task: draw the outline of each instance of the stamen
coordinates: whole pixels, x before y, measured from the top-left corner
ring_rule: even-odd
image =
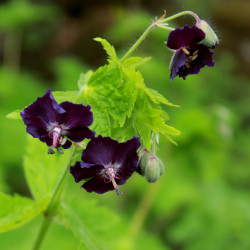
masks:
[[[190,55],[190,53],[186,48],[182,48],[182,50],[186,55]]]
[[[198,54],[195,55],[191,57],[192,61],[196,59],[198,56]]]
[[[119,170],[116,172],[113,167],[108,167],[105,172],[104,177],[104,182],[106,183],[110,183],[111,181],[114,188],[116,191],[117,195],[122,194],[122,193],[119,188],[115,180],[116,179],[121,179],[123,176],[123,171],[121,170]]]
[[[185,65],[186,68],[190,68],[190,66],[188,62],[186,62]]]
[[[196,50],[193,54],[193,56],[197,55],[198,54],[198,50]]]

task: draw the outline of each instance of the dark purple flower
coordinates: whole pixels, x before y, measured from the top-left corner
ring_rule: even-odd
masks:
[[[172,81],[174,77],[178,75],[184,79],[186,79],[186,76],[190,74],[198,74],[201,68],[207,65],[211,67],[214,66],[214,62],[212,58],[214,52],[210,50],[208,46],[200,43],[205,37],[205,33],[200,29],[195,26],[191,28],[186,24],[182,29],[178,28],[170,32],[167,43],[166,44],[170,49],[175,50],[174,54],[171,60],[170,67],[171,72],[170,79]]]
[[[123,143],[119,143],[111,138],[99,136],[91,140],[82,154],[82,162],[77,161],[75,165],[70,167],[70,172],[74,177],[76,182],[87,179],[87,181],[81,186],[89,192],[95,192],[101,194],[111,190],[115,190],[119,196],[120,191],[118,185],[125,184],[126,180],[131,176],[136,169],[138,158],[137,151],[140,145],[140,143],[137,137],[133,137],[133,138]]]
[[[74,104],[70,102],[64,102],[59,105],[55,100],[52,94],[50,88],[43,97],[39,97],[36,101],[23,110],[20,114],[26,126],[27,126],[26,131],[34,137],[39,139],[44,142],[49,146],[53,147],[49,149],[48,153],[54,153],[53,149],[55,148],[62,153],[62,151],[58,148],[61,146],[66,149],[72,145],[71,141],[79,142],[86,138],[90,138],[94,137],[94,132],[87,127],[93,123],[93,115],[91,111],[90,112],[91,106],[84,106],[80,104]]]

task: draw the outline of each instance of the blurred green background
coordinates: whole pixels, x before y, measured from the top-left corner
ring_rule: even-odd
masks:
[[[215,68],[203,68],[199,75],[188,76],[186,81],[176,78],[170,83],[168,67],[171,55],[170,51],[163,45],[169,34],[162,30],[154,30],[134,55],[152,56],[152,60],[140,68],[148,86],[159,91],[172,102],[182,107],[167,109],[171,117],[170,124],[183,132],[177,139],[178,148],[161,137],[159,154],[166,167],[165,173],[156,184],[149,184],[141,176],[134,174],[122,188],[124,195],[117,197],[114,191],[102,195],[90,194],[79,188],[70,176],[68,186],[67,195],[75,194],[79,199],[92,199],[105,206],[119,216],[121,226],[129,232],[131,240],[128,235],[117,249],[143,249],[234,250],[250,249],[250,145],[250,69],[250,1],[244,0],[161,0],[125,0],[119,1],[85,0],[10,0],[1,0],[0,7],[0,136],[1,140],[0,163],[0,190],[10,194],[17,193],[27,197],[31,196],[24,178],[23,161],[27,140],[25,128],[21,120],[10,120],[5,118],[7,114],[28,105],[49,88],[53,90],[77,90],[77,81],[81,72],[98,67],[106,63],[106,56],[101,46],[93,40],[96,36],[106,38],[116,49],[121,57],[157,15],[161,16],[165,9],[168,16],[184,10],[192,10],[210,23],[220,38],[220,43],[215,52]],[[38,217],[23,227],[0,235],[0,250],[30,249],[38,231],[42,217]],[[41,249],[77,249],[78,243],[71,232],[59,225],[53,223]],[[178,19],[172,26],[177,27],[187,23],[191,25],[195,22],[189,15]]]

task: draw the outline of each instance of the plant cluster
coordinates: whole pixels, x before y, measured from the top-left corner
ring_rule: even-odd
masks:
[[[80,76],[78,83],[79,91],[53,91],[49,90],[41,97],[21,111],[15,111],[7,116],[11,119],[22,119],[26,127],[26,132],[47,144],[49,157],[53,158],[53,154],[64,154],[62,148],[69,151],[67,163],[52,195],[39,211],[45,213],[45,220],[33,249],[38,249],[49,225],[48,221],[56,217],[59,205],[62,199],[62,192],[68,171],[72,174],[76,182],[84,181],[82,187],[87,191],[101,194],[115,189],[118,196],[121,192],[119,185],[125,184],[135,171],[145,177],[148,182],[156,182],[164,172],[165,168],[157,153],[160,136],[164,136],[172,142],[175,143],[172,137],[181,134],[178,130],[167,124],[170,116],[163,110],[162,105],[173,107],[179,107],[170,102],[161,94],[155,90],[147,87],[139,68],[151,58],[131,57],[133,52],[153,29],[158,28],[166,30],[169,34],[165,45],[174,52],[170,64],[170,81],[178,76],[184,79],[191,74],[198,74],[204,66],[214,67],[213,50],[217,45],[219,39],[205,20],[200,20],[196,14],[190,11],[185,11],[169,17],[164,16],[155,20],[121,59],[119,59],[113,46],[109,44],[107,40],[97,37],[95,41],[100,42],[108,55],[108,64],[102,66],[95,71],[90,70]],[[186,14],[191,15],[196,19],[196,25],[191,27],[187,25],[181,28],[174,29],[168,25],[169,21]],[[74,160],[81,153],[81,161]],[[42,155],[46,152],[36,152]]]

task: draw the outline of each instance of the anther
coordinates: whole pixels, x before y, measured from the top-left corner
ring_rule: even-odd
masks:
[[[186,48],[182,48],[182,50],[186,55],[190,55],[190,53]]]

